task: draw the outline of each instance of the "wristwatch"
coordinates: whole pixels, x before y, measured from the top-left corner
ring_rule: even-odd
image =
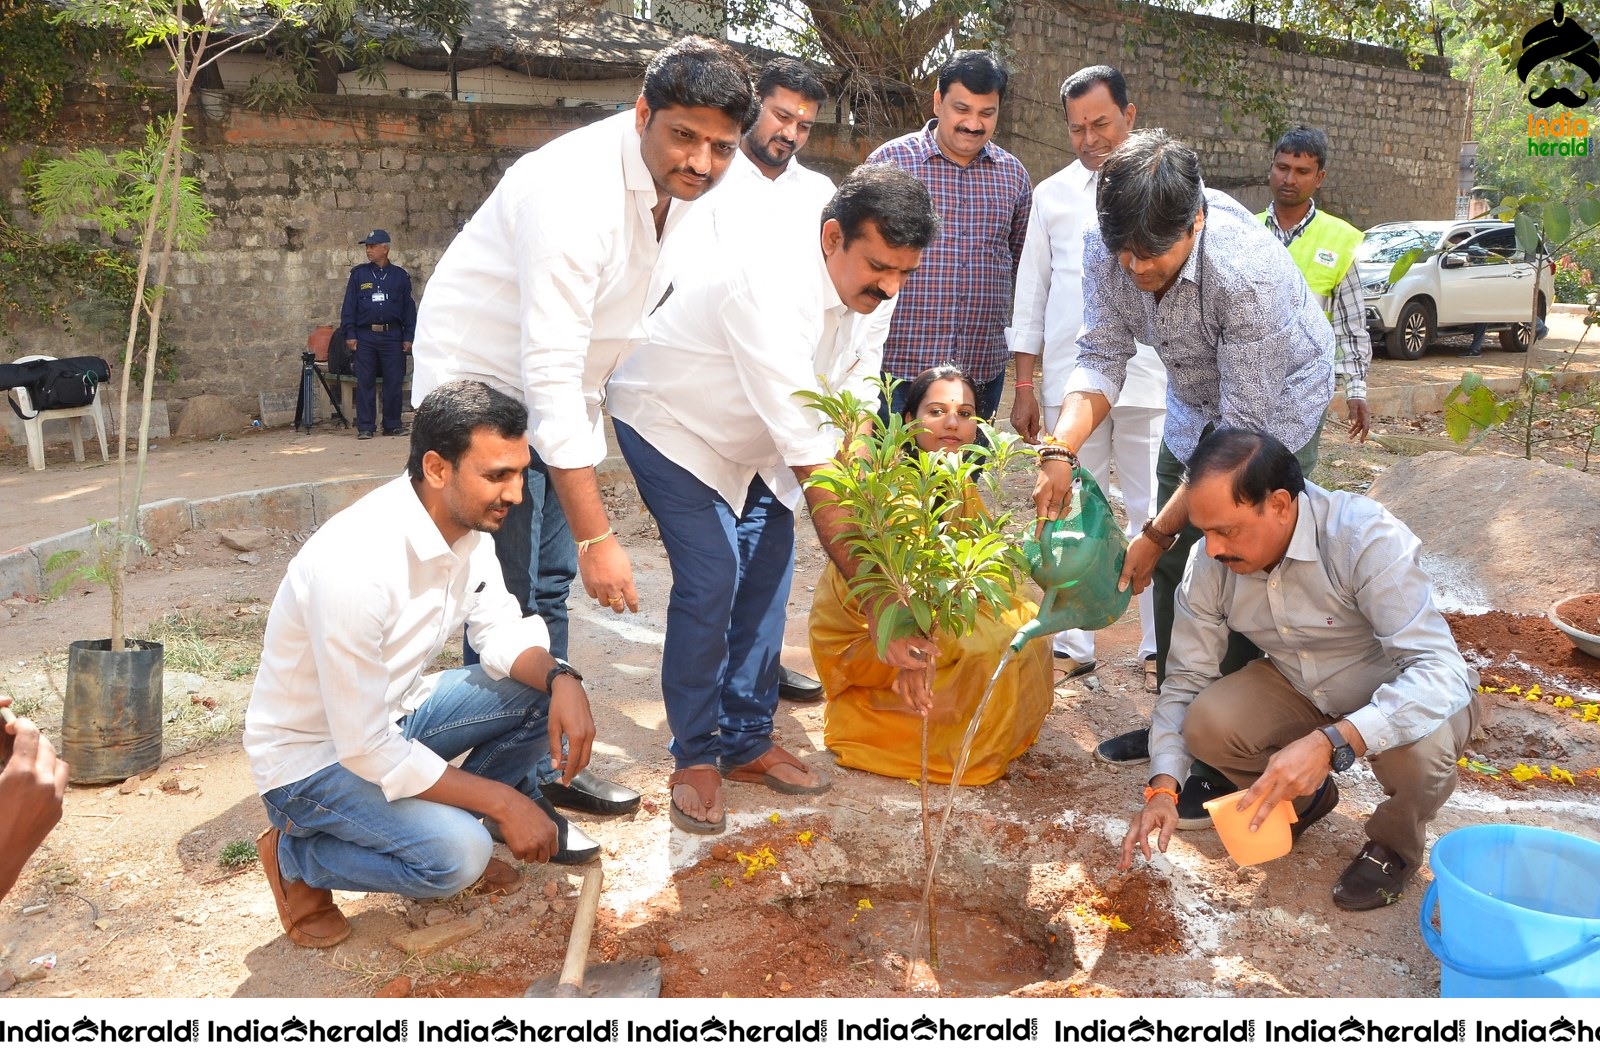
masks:
[[[1179,534],[1167,534],[1160,531],[1155,527],[1155,518],[1148,518],[1142,526],[1140,533],[1152,541],[1164,552],[1171,551],[1178,539]]]
[[[1356,756],[1354,751],[1336,725],[1328,725],[1320,730],[1324,736],[1328,738],[1333,747],[1331,762],[1331,768],[1336,772],[1343,772],[1349,769],[1355,762]]]
[[[555,663],[549,671],[546,678],[546,689],[547,693],[553,692],[553,681],[562,674],[572,675],[582,686],[583,676],[578,670],[566,661],[561,659],[555,659]]]

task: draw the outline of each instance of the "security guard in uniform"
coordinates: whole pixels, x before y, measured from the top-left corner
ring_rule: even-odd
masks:
[[[1372,358],[1370,335],[1366,328],[1364,301],[1358,273],[1353,266],[1357,249],[1365,236],[1361,230],[1319,208],[1313,197],[1323,184],[1328,148],[1327,135],[1320,129],[1298,124],[1280,137],[1274,147],[1274,159],[1267,176],[1273,199],[1268,209],[1257,215],[1286,247],[1333,326],[1336,340],[1335,377],[1345,388],[1350,440],[1365,441],[1371,426],[1366,395],[1366,381]]]
[[[352,268],[342,306],[341,323],[347,350],[352,351],[356,381],[354,402],[358,439],[372,439],[375,427],[375,386],[380,373],[383,380],[383,435],[404,437],[408,432],[401,420],[403,384],[407,357],[411,351],[417,312],[409,273],[389,260],[390,237],[386,230],[375,229],[359,242],[366,247],[368,263]]]

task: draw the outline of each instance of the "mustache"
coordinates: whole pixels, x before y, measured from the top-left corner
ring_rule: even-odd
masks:
[[[1546,108],[1558,105],[1573,108],[1583,107],[1588,101],[1590,96],[1586,91],[1580,95],[1565,86],[1554,86],[1535,94],[1530,93],[1529,100],[1535,107]]]
[[[879,287],[875,286],[868,288],[863,288],[862,294],[873,297],[881,301],[887,301],[891,297]]]

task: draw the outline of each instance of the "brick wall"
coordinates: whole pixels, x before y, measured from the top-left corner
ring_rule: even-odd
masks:
[[[176,257],[162,333],[178,346],[178,381],[158,384],[156,397],[170,401],[176,414],[185,399],[201,394],[223,395],[238,407],[243,425],[256,415],[264,392],[292,410],[306,334],[318,324],[336,322],[349,268],[366,260],[356,241],[376,226],[391,231],[393,260],[411,272],[419,294],[448,243],[519,155],[606,112],[377,97],[334,97],[292,114],[266,116],[249,110],[227,97],[212,93],[191,108],[192,141],[207,203],[216,214],[203,252]],[[148,106],[133,98],[78,90],[59,129],[59,143],[113,145],[141,137]],[[0,338],[0,361],[28,353],[96,352],[118,364],[122,348],[118,336],[70,335],[26,320],[11,320]],[[837,179],[895,132],[819,125],[803,160]],[[40,149],[0,143],[0,188],[6,188],[5,212],[16,224],[40,227],[27,208],[21,175],[25,160]],[[51,238],[79,238],[76,229],[63,225]]]
[[[1332,52],[1314,52],[1293,34],[1283,34],[1277,45],[1267,44],[1265,30],[1195,15],[1176,22],[1212,31],[1226,52],[1281,88],[1289,119],[1325,128],[1331,141],[1328,175],[1318,201],[1362,229],[1389,220],[1454,217],[1458,157],[1469,86],[1448,77],[1448,63],[1431,56],[1413,71],[1397,51],[1363,45],[1336,46]],[[998,141],[1023,159],[1036,183],[1073,160],[1058,97],[1063,78],[1085,66],[1106,62],[1124,72],[1141,127],[1160,126],[1189,142],[1200,154],[1208,184],[1236,195],[1254,210],[1266,207],[1271,137],[1258,120],[1246,119],[1239,130],[1230,129],[1217,94],[1183,83],[1169,40],[1158,33],[1140,41],[1143,15],[1138,4],[1109,4],[1104,0],[1020,0],[1010,9],[1009,38],[1016,51],[1016,74]]]

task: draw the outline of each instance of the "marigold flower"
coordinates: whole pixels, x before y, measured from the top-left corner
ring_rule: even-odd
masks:
[[[1530,766],[1519,762],[1510,772],[1511,777],[1520,782],[1527,782],[1533,779],[1547,779],[1542,769],[1536,766]]]

